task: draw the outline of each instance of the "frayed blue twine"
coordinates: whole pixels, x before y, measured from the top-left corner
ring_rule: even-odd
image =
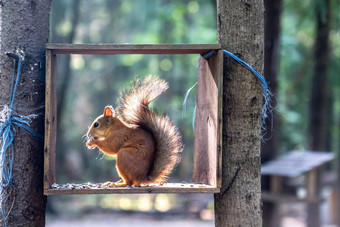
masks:
[[[11,86],[10,101],[9,106],[5,106],[2,112],[2,116],[6,119],[0,119],[3,122],[0,128],[0,195],[0,209],[2,217],[1,223],[2,221],[6,227],[7,223],[7,219],[12,207],[14,202],[15,192],[13,187],[12,176],[12,170],[14,158],[14,150],[13,143],[16,131],[14,126],[17,126],[29,132],[42,141],[43,136],[30,128],[30,119],[38,116],[37,114],[33,114],[25,116],[13,116],[13,109],[14,99],[21,73],[22,63],[22,57],[18,55],[17,73],[15,75],[15,61],[14,61],[12,82]],[[11,195],[13,202],[11,207],[7,207],[6,201]]]
[[[182,118],[183,118],[186,112],[186,107],[187,99],[189,95],[189,94],[193,88],[197,85],[198,82],[196,82],[192,87],[188,89],[185,95],[185,96],[182,106]],[[195,105],[193,114],[192,125],[193,130],[194,132],[195,125],[196,109],[196,105]]]
[[[226,50],[222,50],[222,51],[233,59],[238,63],[252,72],[256,77],[260,83],[262,87],[263,93],[264,102],[262,108],[262,109],[261,130],[266,130],[265,122],[267,118],[271,115],[273,108],[271,104],[271,99],[273,96],[264,77],[255,69],[252,67],[247,63],[238,57],[234,54]],[[201,54],[201,56],[205,58],[206,59],[208,59],[217,51],[213,50]]]

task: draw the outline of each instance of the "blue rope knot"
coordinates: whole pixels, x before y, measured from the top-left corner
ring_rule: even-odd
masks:
[[[43,136],[30,128],[30,119],[38,116],[37,114],[33,114],[25,116],[14,116],[13,107],[14,99],[21,73],[22,63],[22,57],[18,54],[18,60],[17,73],[15,77],[15,61],[14,61],[12,82],[11,87],[10,97],[10,101],[9,105],[5,105],[2,111],[0,112],[4,119],[0,119],[3,120],[0,129],[0,209],[3,218],[4,219],[0,220],[6,222],[10,209],[7,208],[6,203],[8,199],[12,195],[14,191],[12,181],[12,170],[14,158],[14,152],[13,143],[16,132],[14,125],[29,132],[39,139],[43,139]]]

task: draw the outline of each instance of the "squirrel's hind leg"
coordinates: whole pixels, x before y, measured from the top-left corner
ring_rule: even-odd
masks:
[[[117,155],[116,166],[117,171],[122,180],[126,184],[120,183],[116,184],[117,186],[126,185],[130,186],[139,187],[143,183],[146,176],[150,168],[150,162],[145,160],[145,154],[138,149],[131,147],[127,147],[129,148],[121,149]]]

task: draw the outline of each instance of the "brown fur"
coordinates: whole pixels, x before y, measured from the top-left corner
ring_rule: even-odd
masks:
[[[149,103],[165,91],[168,87],[167,83],[157,77],[148,76],[142,81],[137,80],[134,87],[122,94],[118,101],[117,114],[111,106],[105,107],[104,114],[98,117],[92,124],[87,134],[88,140],[86,145],[90,148],[98,147],[103,152],[109,155],[117,155],[116,166],[121,179],[119,182],[115,183],[108,182],[107,185],[118,186],[134,185],[135,186],[146,185],[152,183],[164,183],[175,166],[179,161],[179,153],[182,149],[181,137],[177,128],[167,117],[159,116],[148,108]]]

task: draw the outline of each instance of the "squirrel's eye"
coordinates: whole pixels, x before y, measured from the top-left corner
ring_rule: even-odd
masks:
[[[95,128],[99,126],[99,123],[96,122],[95,124],[94,122],[94,126]]]

